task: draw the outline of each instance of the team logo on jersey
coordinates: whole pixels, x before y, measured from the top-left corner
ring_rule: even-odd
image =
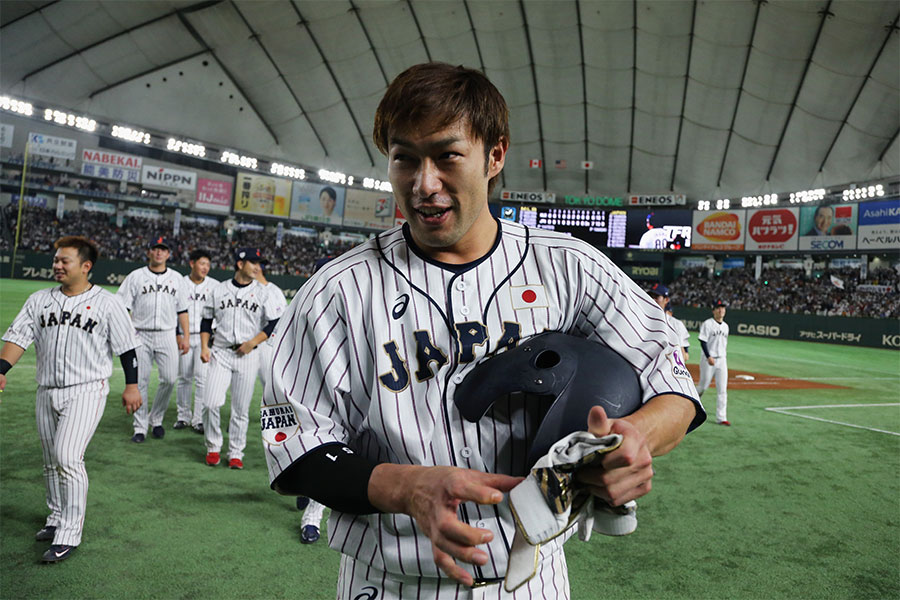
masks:
[[[672,365],[672,374],[677,378],[692,380],[692,377],[683,360],[678,349],[674,349],[667,357]]]
[[[299,420],[292,406],[288,403],[272,405],[265,405],[261,407],[261,416],[260,421],[262,436],[265,442],[271,445],[279,445],[299,433]]]
[[[392,310],[392,316],[395,321],[400,318],[404,315],[408,305],[410,298],[408,294],[402,294],[397,300]]]
[[[545,289],[543,285],[527,285],[523,286],[509,286],[513,308],[516,310],[538,308],[544,308],[549,306]]]
[[[47,314],[40,314],[38,321],[41,328],[66,325],[82,329],[92,334],[98,322],[89,317],[82,322],[82,314],[63,310],[59,315],[52,311]]]

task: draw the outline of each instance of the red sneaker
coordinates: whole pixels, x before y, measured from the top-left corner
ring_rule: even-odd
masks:
[[[718,424],[726,426],[730,426],[732,424],[727,420],[723,420],[725,421],[719,421]]]
[[[208,466],[217,466],[220,462],[220,454],[217,452],[209,452],[206,456],[205,461]]]
[[[230,459],[228,464],[229,468],[234,469],[243,469],[243,464],[241,459],[235,458],[231,458],[233,459]]]

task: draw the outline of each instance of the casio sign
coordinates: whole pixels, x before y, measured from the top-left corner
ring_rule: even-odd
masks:
[[[737,329],[738,333],[743,334],[747,334],[770,337],[780,337],[780,327],[776,325],[766,326],[768,325],[758,325],[739,323]]]

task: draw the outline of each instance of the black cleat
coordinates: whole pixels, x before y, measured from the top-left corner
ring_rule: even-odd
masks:
[[[152,427],[152,436],[157,439],[162,439],[165,435],[165,431],[162,425]]]
[[[54,537],[57,526],[45,526],[35,534],[35,541],[52,541]]]
[[[188,425],[188,423],[182,420],[177,420],[173,425],[173,429],[178,430],[186,428]]]
[[[41,560],[45,563],[53,563],[60,562],[68,558],[73,553],[77,546],[61,545],[51,545],[49,549],[44,553]]]
[[[137,443],[143,443],[145,440],[145,434],[141,433],[135,433],[131,439],[132,442]]]
[[[195,433],[202,434],[204,433],[204,427],[202,423],[198,423],[200,424],[194,425],[193,424],[192,428]]]
[[[311,544],[317,542],[320,536],[319,528],[314,525],[307,525],[302,527],[301,532],[301,542],[304,544]]]

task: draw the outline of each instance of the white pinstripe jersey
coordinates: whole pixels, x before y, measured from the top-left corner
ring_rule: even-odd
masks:
[[[185,286],[188,291],[188,312],[191,337],[200,334],[200,325],[205,305],[207,304],[212,287],[218,284],[218,280],[208,276],[201,282],[197,284],[190,279],[190,275],[183,276]]]
[[[720,324],[712,317],[704,321],[701,325],[699,332],[698,339],[706,343],[711,357],[726,357],[727,341],[729,333],[729,325],[723,320]]]
[[[272,282],[268,282],[264,287],[265,290],[269,292],[272,297],[272,301],[274,304],[282,307],[282,315],[288,304],[284,294],[283,290]],[[265,343],[272,345],[274,345],[278,329],[277,325],[275,330]]]
[[[188,291],[184,283],[184,275],[168,267],[163,273],[154,273],[147,267],[142,267],[128,274],[116,293],[131,313],[135,328],[139,330],[164,331],[175,329],[178,322],[177,313],[188,309]]]
[[[407,227],[395,228],[330,262],[300,289],[282,320],[269,385],[262,404],[262,431],[271,481],[306,452],[324,443],[341,442],[373,461],[423,465],[452,465],[496,473],[523,474],[532,466],[525,464],[529,443],[546,408],[514,396],[498,401],[479,423],[464,422],[453,402],[454,389],[478,360],[548,329],[601,341],[623,355],[639,374],[644,400],[673,391],[698,403],[696,389],[680,358],[673,333],[658,305],[600,252],[582,241],[504,221],[492,252],[459,275],[434,262],[411,245]],[[386,572],[437,577],[430,541],[415,528],[412,518],[401,514],[352,515],[334,511],[328,524],[331,547]],[[515,526],[507,502],[495,507],[462,504],[460,520],[496,532],[487,548],[489,562],[482,568],[468,566],[477,577],[503,577]]]
[[[689,338],[689,334],[683,322],[675,317],[668,317],[668,322],[675,332],[680,347],[685,348],[689,347],[690,343]]]
[[[252,280],[247,286],[238,287],[233,279],[216,284],[211,288],[208,300],[204,308],[203,318],[213,318],[217,324],[213,344],[217,347],[228,347],[246,342],[256,336],[266,325],[269,321],[280,318],[285,311],[285,302],[277,303],[269,290],[256,280]]]
[[[39,386],[66,387],[110,378],[112,371],[112,355],[119,355],[139,346],[132,322],[121,300],[109,291],[96,285],[76,296],[67,296],[57,287],[40,290],[30,296],[2,338],[4,342],[11,342],[23,348],[35,343],[37,367],[36,380]]]

